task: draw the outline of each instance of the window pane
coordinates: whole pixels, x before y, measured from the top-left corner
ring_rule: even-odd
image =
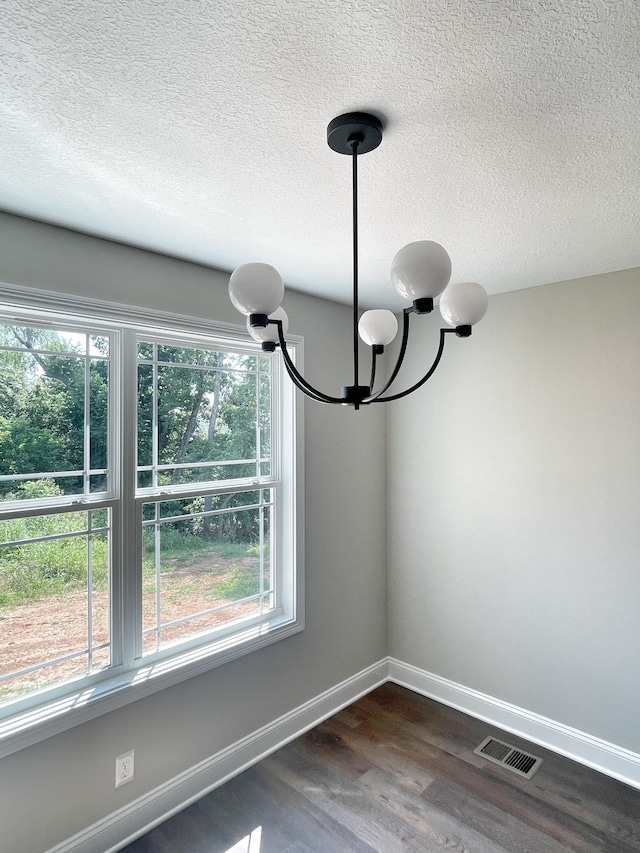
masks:
[[[269,506],[259,504],[262,492],[249,492],[143,504],[143,607],[144,651],[148,652],[237,620],[259,615],[274,607],[269,594],[271,577],[269,552],[270,520]]]
[[[105,357],[109,357],[110,353],[110,340],[108,336],[102,335],[91,335],[89,339],[89,350],[91,355]]]
[[[34,356],[25,352],[20,354],[19,361],[13,363],[13,392],[0,417],[0,471],[3,475],[79,471],[80,476],[66,478],[58,483],[65,494],[81,492],[83,487],[82,472],[84,465],[84,361],[72,357]],[[17,482],[4,479],[5,493],[17,489]],[[4,372],[8,372],[7,361],[17,354],[2,352],[0,356],[4,359]]]
[[[91,615],[89,657],[88,662],[90,672],[110,665],[111,659],[109,638],[110,632],[109,555],[109,531],[94,533],[89,539],[91,582],[90,587],[91,591],[89,604]],[[95,517],[99,514],[93,512],[93,524],[97,526],[100,520]],[[98,512],[107,513],[106,509]]]
[[[159,518],[164,520],[175,517],[182,519],[183,516],[189,516],[194,519],[199,515],[203,516],[208,513],[219,512],[233,508],[247,508],[260,504],[262,494],[268,494],[268,489],[262,493],[256,490],[226,493],[212,496],[200,496],[171,500],[163,500],[157,503],[145,503],[143,509],[143,518],[154,519],[157,513]],[[239,528],[233,532],[235,538],[249,538],[250,533]],[[198,531],[202,529],[201,525],[208,529],[211,525],[206,525],[202,520],[196,523]]]
[[[245,459],[256,459],[256,426],[255,375],[240,372],[204,371],[179,367],[159,366],[158,373],[158,464]]]
[[[158,353],[157,358],[159,362],[199,366],[204,366],[217,367],[219,362],[219,354],[215,351],[199,349],[186,348],[167,345],[158,345]]]
[[[86,354],[87,338],[85,333],[66,330],[51,331],[50,327],[43,328],[35,326],[0,325],[0,346],[4,349],[18,349],[31,351],[43,355],[57,353],[69,353]]]
[[[106,337],[33,327],[0,325],[0,499],[8,501],[94,492],[107,488],[109,341]]]
[[[257,456],[259,451],[264,462],[270,455],[270,373],[257,372],[257,367],[271,369],[271,360],[245,354],[176,346],[161,342],[153,347],[150,343],[140,342],[138,352],[138,488],[155,488],[191,482],[215,482],[265,475]],[[158,360],[153,360],[154,350]]]
[[[221,358],[220,367],[232,370],[256,371],[258,359],[256,357],[240,353],[225,352],[220,354]]]
[[[89,481],[89,489],[92,494],[104,492],[108,486],[108,472],[106,469],[105,471],[96,473],[90,476]]]
[[[108,510],[92,512],[71,512],[36,516],[0,522],[0,668],[0,699],[9,699],[63,679],[85,675],[109,664],[109,545]]]
[[[238,462],[227,462],[216,465],[198,465],[197,467],[188,465],[176,465],[170,466],[170,470],[159,471],[158,480],[160,485],[169,484],[216,481],[255,477],[256,471],[256,465],[254,460]]]
[[[260,395],[259,406],[260,447],[260,455],[262,459],[270,458],[271,448],[271,378],[269,375],[261,374],[260,379],[259,391]]]
[[[138,342],[138,359],[153,359],[153,344],[149,342]]]
[[[109,385],[109,363],[104,360],[91,359],[89,363],[90,377],[90,401],[89,426],[90,430],[89,451],[89,466],[91,470],[101,470],[100,474],[94,477],[91,490],[93,492],[100,490],[98,486],[101,476],[103,486],[102,491],[106,491],[108,487],[106,472],[109,464],[108,455],[108,429],[109,407],[108,391]]]
[[[153,462],[153,411],[154,407],[153,386],[153,366],[149,364],[138,364],[138,371],[137,438],[138,436],[137,455],[138,466],[150,466]],[[144,483],[138,485],[151,485],[151,476],[150,472]]]
[[[43,476],[39,477],[7,476],[2,479],[1,484],[3,488],[3,501],[34,500],[40,498],[46,498],[77,493],[77,485],[82,482],[82,471],[77,471],[64,476]]]

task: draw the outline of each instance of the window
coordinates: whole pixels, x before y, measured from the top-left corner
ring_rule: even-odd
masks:
[[[282,381],[280,358],[263,352],[236,330],[181,318],[138,316],[135,321],[113,306],[95,306],[80,313],[51,311],[48,297],[29,292],[22,295],[28,306],[0,306],[0,703],[5,722],[0,724],[0,737],[31,726],[35,717],[48,722],[50,708],[59,731],[61,707],[79,721],[95,714],[103,697],[120,694],[119,705],[302,628],[301,589],[296,531],[300,521],[295,498],[297,484],[295,405],[291,384]]]

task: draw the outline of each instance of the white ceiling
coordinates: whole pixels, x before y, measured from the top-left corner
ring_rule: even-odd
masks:
[[[635,0],[280,0],[4,0],[0,30],[0,208],[229,270],[243,262],[260,260],[275,265],[290,287],[347,301],[351,298],[350,161],[326,147],[326,124],[339,113],[363,109],[383,115],[386,125],[382,146],[360,160],[361,290],[366,305],[401,308],[389,285],[389,265],[398,248],[416,239],[435,239],[446,247],[453,260],[453,280],[478,280],[492,293],[640,265],[640,4]]]

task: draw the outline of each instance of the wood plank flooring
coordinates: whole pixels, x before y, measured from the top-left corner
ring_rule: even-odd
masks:
[[[640,853],[640,792],[583,766],[393,684],[386,684],[272,755],[126,847],[126,853],[397,853],[408,851],[466,853]],[[543,758],[543,765],[529,781],[476,755],[472,752],[489,734]]]

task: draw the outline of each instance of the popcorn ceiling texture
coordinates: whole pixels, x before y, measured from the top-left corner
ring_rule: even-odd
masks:
[[[453,280],[475,279],[497,292],[640,265],[640,4],[633,0],[574,0],[570,2],[359,0],[168,1],[164,0],[4,0],[0,33],[0,208],[226,269],[254,259],[273,263],[290,286],[346,301],[350,299],[350,162],[326,146],[326,124],[347,110],[368,109],[385,117],[383,145],[360,161],[361,273],[363,300],[370,306],[402,307],[391,295],[389,269],[394,253],[408,241],[427,238],[441,241],[453,258]]]

